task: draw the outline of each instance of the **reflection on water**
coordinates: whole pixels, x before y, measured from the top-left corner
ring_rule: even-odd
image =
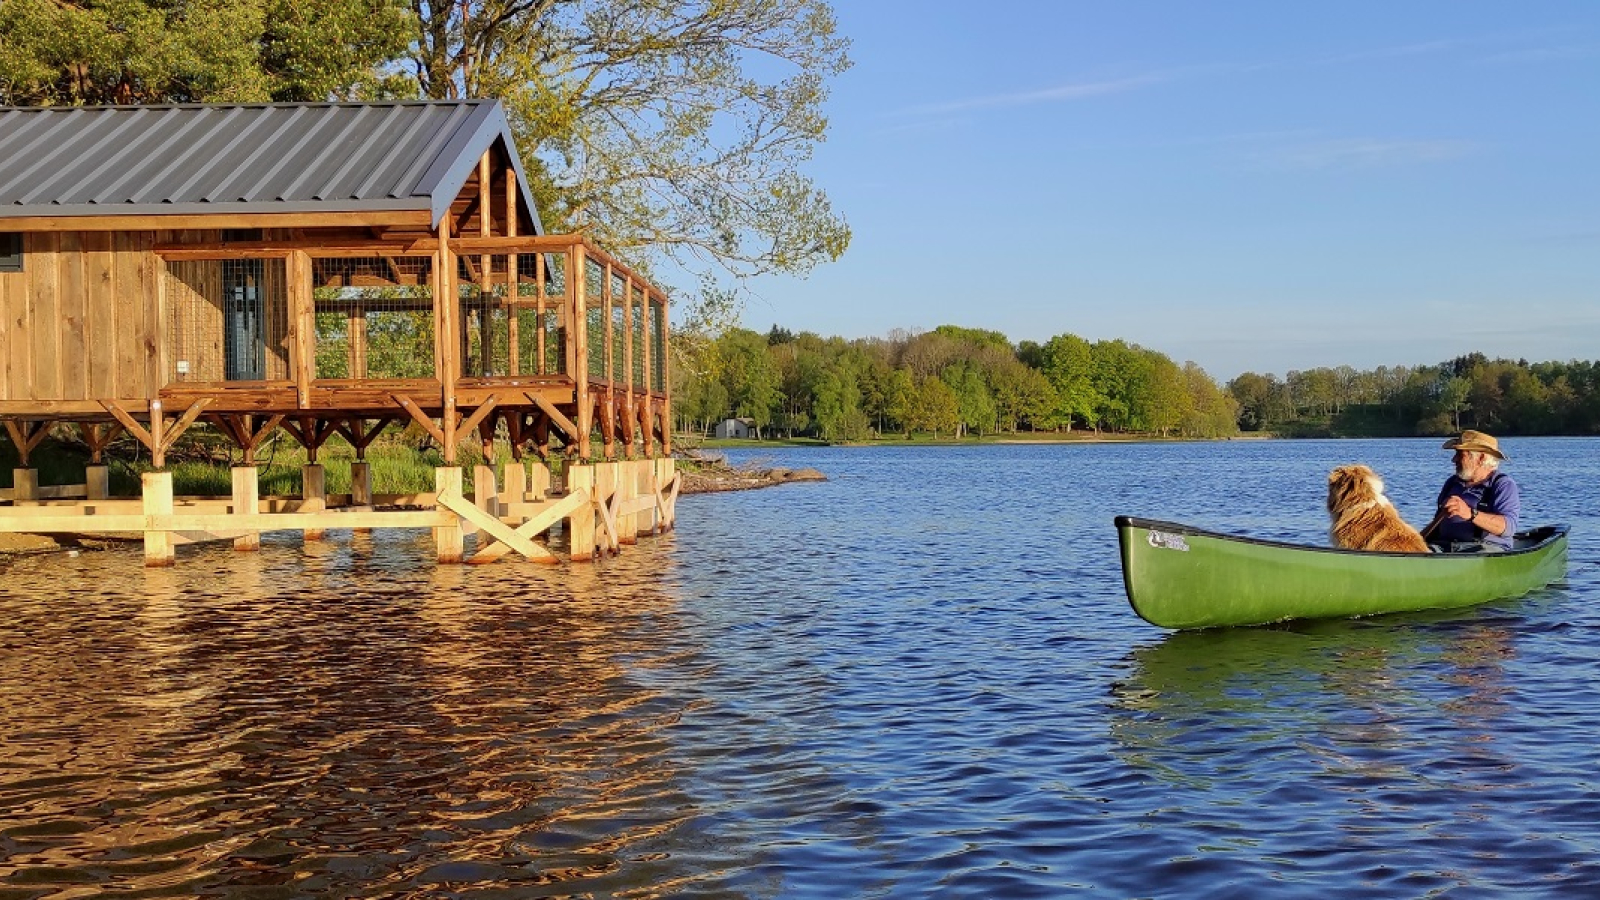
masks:
[[[1600,491],[1590,476],[1596,441],[1525,441],[1511,449],[1530,510],[1573,525],[1569,579],[1531,596],[1468,611],[1242,630],[1167,634],[1136,619],[1122,591],[1112,516],[1124,512],[1296,540],[1323,535],[1326,469],[1355,460],[1375,465],[1399,504],[1430,504],[1444,464],[1436,442],[1296,442],[808,451],[774,464],[826,470],[830,482],[682,499],[678,530],[593,565],[433,566],[427,534],[332,535],[320,545],[270,538],[261,554],[184,547],[176,568],[144,570],[138,550],[0,560],[0,898],[157,897],[1137,897],[1600,895],[1600,793],[1597,788]]]
[[[599,567],[575,567],[563,577],[539,567],[417,567],[417,547],[374,548],[358,535],[357,544],[243,554],[204,550],[175,569],[146,570],[93,555],[25,561],[7,571],[8,585],[49,577],[51,595],[9,605],[0,682],[0,851],[0,882],[31,896],[72,896],[96,886],[178,897],[245,885],[286,896],[360,889],[373,895],[474,884],[535,885],[580,879],[592,890],[622,892],[672,881],[681,860],[660,847],[693,805],[680,789],[663,733],[683,712],[683,703],[635,682],[630,666],[674,664],[656,653],[651,624],[676,613],[645,567],[671,564],[664,547],[632,553]],[[116,569],[125,584],[107,585],[102,567]]]

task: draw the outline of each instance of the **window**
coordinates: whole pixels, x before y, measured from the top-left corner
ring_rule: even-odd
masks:
[[[0,233],[0,272],[23,272],[23,235],[19,233]]]

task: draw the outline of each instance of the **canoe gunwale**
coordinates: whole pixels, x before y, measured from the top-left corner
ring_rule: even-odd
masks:
[[[1358,550],[1321,545],[1304,544],[1214,531],[1180,523],[1123,515],[1117,515],[1114,522],[1119,531],[1125,528],[1132,528],[1250,544],[1282,550],[1349,555],[1357,557],[1400,557],[1418,559],[1472,559],[1486,556],[1507,557],[1538,552],[1568,533],[1569,526],[1562,524],[1543,525],[1517,532],[1513,539],[1533,542],[1512,549],[1491,554],[1473,553],[1424,553],[1401,551],[1380,551]]]

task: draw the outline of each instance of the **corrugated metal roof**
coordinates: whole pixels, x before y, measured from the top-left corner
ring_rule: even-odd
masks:
[[[33,216],[344,212],[386,210],[427,210],[437,223],[473,172],[483,152],[500,140],[517,171],[523,205],[542,234],[502,106],[495,100],[425,102],[21,108],[0,108],[0,219]]]

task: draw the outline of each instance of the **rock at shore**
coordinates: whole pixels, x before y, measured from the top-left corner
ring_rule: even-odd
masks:
[[[684,467],[678,471],[683,480],[682,493],[691,494],[755,489],[796,482],[815,482],[826,481],[827,477],[818,470],[810,468],[791,469],[781,468],[732,467],[722,461],[700,462],[695,468]]]

